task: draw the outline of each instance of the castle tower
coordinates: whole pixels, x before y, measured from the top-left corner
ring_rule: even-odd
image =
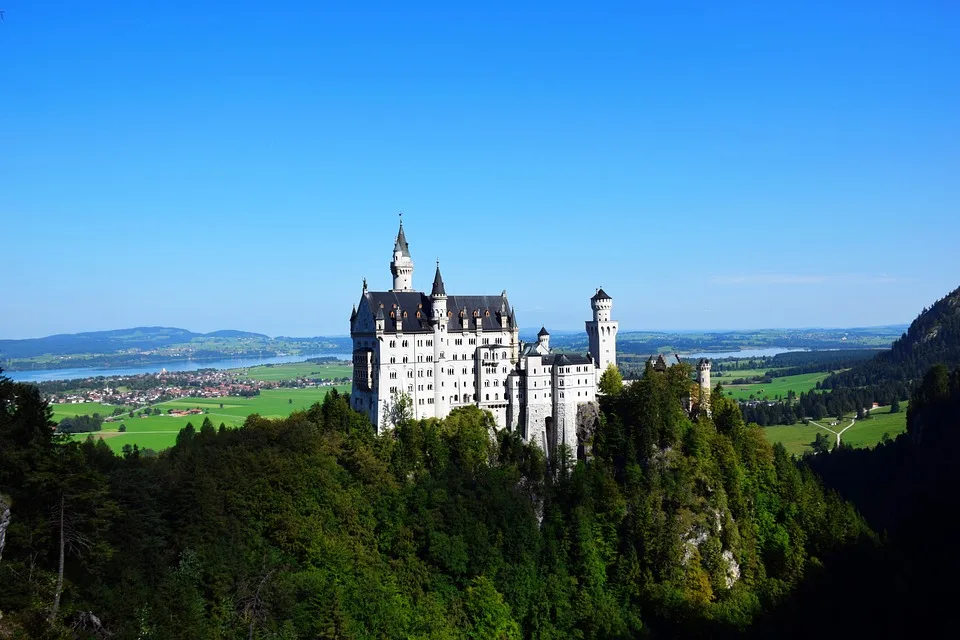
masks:
[[[611,364],[616,365],[616,336],[618,329],[618,321],[611,321],[611,312],[613,299],[600,288],[591,299],[591,305],[593,312],[593,320],[585,323],[588,336],[590,354],[599,369],[603,371]]]
[[[700,403],[706,410],[708,414],[710,410],[711,378],[711,360],[702,357],[697,364],[697,380],[700,390]]]
[[[433,328],[433,376],[435,417],[444,418],[449,412],[448,390],[445,385],[445,346],[447,342],[447,324],[448,320],[447,297],[438,262],[430,298],[432,309],[431,323]]]
[[[542,347],[541,352],[545,354],[549,353],[549,349],[550,335],[548,331],[543,326],[537,335],[538,341],[538,346]]]
[[[393,279],[393,292],[412,291],[412,277],[414,268],[414,264],[410,256],[408,243],[405,236],[401,218],[400,226],[393,253],[393,259],[390,266]]]

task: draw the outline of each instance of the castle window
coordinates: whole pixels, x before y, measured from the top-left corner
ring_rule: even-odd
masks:
[[[433,390],[433,386],[432,384],[428,384],[427,386],[427,390]]]
[[[390,379],[396,379],[397,377],[397,372],[395,371],[391,371],[390,374]]]
[[[395,364],[396,362],[396,358],[392,356],[390,358],[390,362],[391,364]]]
[[[486,394],[486,400],[489,401],[490,397],[489,398],[489,394]]]
[[[403,313],[403,318],[407,318],[408,316],[408,314],[405,310]]]
[[[396,346],[396,341],[394,340],[390,340],[389,343],[390,348],[395,348]]]
[[[403,363],[407,363],[408,362],[408,358],[407,356],[403,356],[402,361]]]
[[[495,398],[493,399],[498,400],[499,400],[499,394],[495,394]]]
[[[407,377],[409,378],[413,378],[413,373],[415,373],[411,370],[408,370],[407,373]]]
[[[416,314],[416,318],[420,318],[421,316],[421,315],[420,311],[417,311]]]
[[[395,313],[396,312],[392,311],[390,313],[390,318],[393,319],[395,318]]]
[[[402,343],[402,347],[408,347],[408,342],[407,340],[403,340]]]

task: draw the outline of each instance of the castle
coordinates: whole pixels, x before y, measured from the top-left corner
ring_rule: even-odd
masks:
[[[592,317],[586,324],[590,352],[584,355],[551,352],[548,330],[541,329],[535,342],[521,343],[515,314],[504,290],[498,295],[448,295],[438,263],[430,295],[413,289],[414,265],[401,221],[390,266],[394,286],[389,291],[370,291],[365,279],[360,300],[351,313],[350,325],[353,348],[353,389],[350,402],[356,410],[367,413],[379,433],[394,425],[402,397],[410,402],[409,412],[417,419],[445,417],[454,408],[473,404],[492,413],[499,428],[518,430],[525,441],[537,444],[550,455],[561,443],[577,451],[577,410],[596,401],[599,378],[609,365],[616,365],[616,339],[619,322],[611,320],[612,298],[599,288],[591,299]]]

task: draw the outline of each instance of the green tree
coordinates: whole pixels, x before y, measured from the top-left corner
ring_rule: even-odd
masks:
[[[601,375],[599,383],[599,389],[604,395],[614,396],[620,393],[623,389],[623,379],[619,370],[612,362]]]
[[[891,404],[890,412],[891,414],[895,413],[899,413],[901,411],[901,407],[900,402],[898,399],[894,399]]]
[[[814,452],[821,454],[830,452],[830,438],[825,434],[821,432],[818,432],[812,446]]]

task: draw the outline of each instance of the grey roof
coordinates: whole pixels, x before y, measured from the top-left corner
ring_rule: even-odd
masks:
[[[402,256],[406,257],[410,257],[408,242],[406,240],[401,220],[400,226],[395,245],[394,251],[400,251]]]
[[[596,294],[590,299],[593,300],[608,299],[612,299],[602,288],[598,288]]]
[[[560,354],[556,354],[552,364],[560,366],[591,364],[592,360],[583,355],[575,354],[562,353]]]
[[[467,330],[472,331],[476,329],[477,320],[482,321],[481,325],[484,330],[497,331],[515,326],[510,323],[509,315],[501,312],[501,308],[510,309],[509,304],[504,296],[500,295],[494,296],[455,296],[448,296],[448,303],[447,308],[452,312],[447,329],[449,333],[463,332],[462,323],[459,313],[463,311],[467,322]],[[474,311],[478,312],[479,318],[473,318]],[[486,315],[489,310],[489,316]]]
[[[497,331],[514,327],[509,320],[508,314],[502,313],[501,308],[509,309],[509,303],[504,300],[502,296],[449,296],[447,300],[448,318],[447,333],[462,333],[466,331],[475,331],[479,320],[483,330]],[[401,327],[404,333],[431,332],[432,302],[431,297],[421,292],[379,292],[365,291],[370,309],[382,310],[386,317],[385,330],[388,334],[396,331],[396,324],[390,320],[390,311],[401,314]],[[461,311],[468,322],[464,330],[460,317]],[[403,312],[407,312],[406,318],[402,317]],[[421,316],[416,318],[418,310]],[[475,311],[478,317],[474,317]]]
[[[538,337],[548,336],[550,335],[548,331],[543,326],[540,331],[537,333]]]
[[[440,271],[439,265],[438,263],[437,267],[431,295],[434,296],[446,296],[444,285]]]

